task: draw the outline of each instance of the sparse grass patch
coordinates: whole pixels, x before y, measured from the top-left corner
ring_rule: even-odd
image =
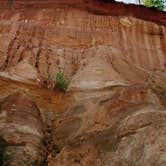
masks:
[[[68,88],[69,84],[69,80],[68,79],[64,74],[63,72],[58,72],[56,75],[56,87],[60,90],[66,92]]]

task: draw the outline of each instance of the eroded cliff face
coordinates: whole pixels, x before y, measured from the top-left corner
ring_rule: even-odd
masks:
[[[109,1],[94,0],[90,1],[81,0],[69,1],[65,0],[59,1],[27,1],[15,0],[11,6],[5,1],[1,4],[4,8],[0,10],[0,100],[0,152],[2,165],[8,163],[15,166],[33,165],[65,166],[128,166],[132,165],[143,166],[149,166],[156,165],[165,166],[166,160],[166,127],[165,123],[166,119],[166,73],[166,13],[142,7]],[[49,91],[42,86],[53,89],[56,73],[60,71],[64,72],[70,80],[69,88],[67,93],[63,93],[56,90]],[[9,159],[4,157],[9,154]]]
[[[90,165],[99,166],[128,166],[132,165],[145,166],[159,165],[164,166],[165,164],[166,151],[164,149],[166,145],[165,139],[166,129],[165,124],[166,116],[165,109],[158,105],[159,104],[158,100],[151,90],[144,87],[137,86],[133,87],[119,89],[113,96],[109,96],[95,100],[88,101],[74,107],[65,113],[57,120],[53,124],[53,141],[59,148],[60,153],[47,159],[50,166],[63,166],[67,165],[72,166],[92,166]]]
[[[97,15],[81,9],[70,7],[66,8],[63,4],[53,8],[33,9],[22,8],[22,11],[16,10],[12,12],[8,11],[2,11],[0,15],[1,19],[0,23],[1,31],[0,45],[1,45],[0,67],[2,72],[6,71],[19,77],[18,79],[30,79],[34,80],[41,77],[48,79],[54,78],[57,72],[61,69],[71,80],[71,86],[73,90],[77,84],[77,89],[83,89],[88,87],[87,82],[94,87],[100,87],[100,88],[114,84],[127,84],[130,82],[144,82],[147,77],[147,72],[161,71],[165,71],[166,58],[165,54],[166,50],[166,41],[165,37],[166,33],[166,29],[164,25],[159,25],[155,23],[138,19],[131,16],[111,16]],[[96,72],[96,70],[100,70],[97,74],[93,73],[92,75],[96,75],[99,79],[98,73],[108,75],[108,79],[100,78],[100,81],[92,76],[92,80],[87,80],[88,78],[80,76],[80,73],[88,73],[92,71]],[[108,72],[104,71],[105,66],[110,66],[111,70]],[[97,64],[101,61],[102,58],[102,65],[98,66]],[[118,80],[120,76],[123,80]],[[105,81],[106,85],[102,85]]]

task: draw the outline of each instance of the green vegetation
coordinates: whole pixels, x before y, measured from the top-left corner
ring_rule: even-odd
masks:
[[[68,79],[66,78],[63,72],[58,72],[56,75],[56,87],[60,90],[65,92],[67,90],[69,83]]]
[[[164,10],[166,1],[164,0],[145,0],[144,3],[145,6],[148,7],[154,7],[158,9],[159,10],[163,11]]]

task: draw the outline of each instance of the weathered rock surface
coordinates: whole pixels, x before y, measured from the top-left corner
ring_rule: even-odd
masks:
[[[166,14],[153,9],[113,2],[112,0],[60,0],[37,1],[13,0],[15,1],[6,1],[0,2],[0,22],[0,76],[27,83],[40,83],[53,88],[56,72],[63,71],[70,78],[69,92],[65,93],[45,89],[40,86],[28,85],[0,78],[0,164],[12,166],[40,166],[44,165],[43,161],[46,155],[47,166],[166,166],[166,51]],[[32,99],[21,93],[13,93],[23,89]],[[46,129],[44,133],[43,122],[45,122]]]
[[[82,83],[75,85],[81,78],[83,83],[87,81],[85,77],[80,78],[79,74],[88,75],[89,71],[93,71],[93,75],[97,75],[100,80],[98,84],[94,84],[93,88],[103,88],[107,85],[110,86],[110,83],[104,85],[105,77],[100,77],[99,72],[104,72],[108,69],[109,64],[111,69],[110,73],[117,73],[122,81],[117,84],[125,82],[138,83],[146,82],[149,72],[160,71],[165,72],[166,56],[165,54],[166,50],[166,29],[165,24],[166,18],[164,13],[154,10],[138,7],[126,6],[120,3],[105,3],[101,1],[93,1],[85,2],[84,0],[76,1],[61,1],[35,2],[31,1],[27,2],[17,0],[13,2],[13,10],[2,10],[0,14],[0,32],[1,36],[0,41],[0,67],[2,72],[9,72],[27,79],[37,79],[41,77],[47,79],[53,79],[58,71],[62,70],[71,80],[74,75],[75,79],[71,83],[72,89],[79,89],[91,88],[92,84],[89,82],[89,87],[82,85]],[[107,65],[102,64],[99,69],[93,68],[93,65],[89,66],[89,60],[94,56],[94,63],[100,63],[100,57],[106,60]],[[145,15],[138,15],[138,11],[145,11]],[[113,77],[111,82],[117,82]],[[33,5],[29,10],[28,5]],[[124,13],[124,9],[129,11]],[[115,10],[112,9],[115,4]],[[102,14],[96,14],[95,11]],[[141,20],[142,16],[145,20]],[[110,13],[108,12],[110,7]],[[104,10],[106,12],[104,16]],[[158,14],[158,20],[156,17]]]
[[[0,113],[0,165],[5,166],[35,166],[33,165],[40,166],[44,162],[45,156],[45,149],[43,144],[44,142],[44,127],[42,123],[39,111],[37,107],[33,101],[23,93],[16,93],[6,98],[1,104]]]
[[[75,76],[73,76],[69,89],[72,90],[72,89],[77,90],[84,90],[91,89],[89,90],[96,89],[100,89],[108,87],[117,86],[126,86],[130,83],[129,82],[121,77],[119,73],[112,68],[112,67],[107,61],[100,57],[93,57],[88,60],[88,63],[86,67],[84,68],[79,70]]]
[[[156,165],[165,166],[166,160],[166,117],[166,110],[160,104],[155,94],[151,90],[144,87],[136,86],[137,87],[123,88],[118,91],[114,96],[88,102],[84,102],[84,104],[76,106],[68,111],[59,119],[55,123],[53,129],[53,136],[54,143],[60,150],[60,154],[57,154],[55,158],[54,157],[50,159],[49,166],[122,166],[136,165],[139,166],[149,166]]]

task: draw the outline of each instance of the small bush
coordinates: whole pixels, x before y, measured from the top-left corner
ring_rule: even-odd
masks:
[[[158,9],[159,10],[164,11],[165,7],[166,7],[165,4],[165,0],[144,0],[144,5],[147,7],[154,7]]]
[[[59,90],[64,91],[66,91],[68,87],[69,83],[68,79],[66,78],[63,72],[58,72],[56,75],[56,86]]]

